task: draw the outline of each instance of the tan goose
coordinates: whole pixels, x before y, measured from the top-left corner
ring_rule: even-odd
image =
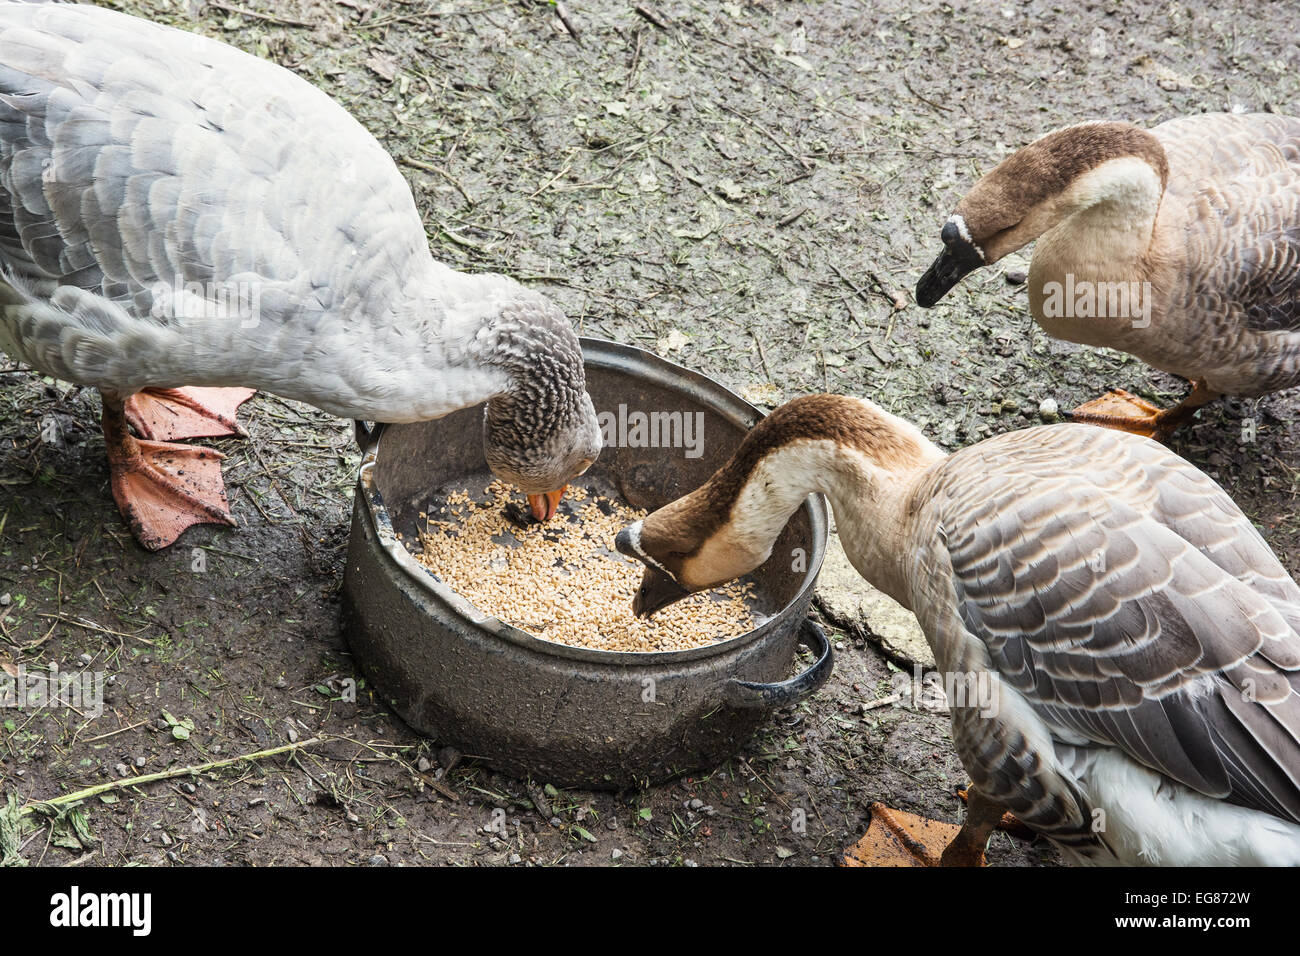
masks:
[[[970,681],[984,692],[953,700],[953,741],[974,784],[966,823],[944,862],[975,862],[1004,808],[1080,862],[1135,864],[1300,864],[1300,590],[1229,496],[1203,473],[1153,440],[1071,422],[1004,434],[947,456],[912,426],[866,401],[820,394],[793,400],[755,426],[733,458],[704,485],[620,532],[617,548],[647,565],[633,609],[640,615],[748,572],[766,559],[785,522],[810,492],[828,495],[848,556],[861,575],[917,614],[945,680]]]
[[[1123,350],[1194,383],[1192,393],[1176,407],[1164,411],[1119,389],[1076,409],[1073,418],[1161,436],[1189,420],[1200,406],[1222,394],[1256,396],[1300,384],[1300,119],[1268,114],[1206,114],[1168,121],[1147,131],[1123,122],[1086,123],[1055,131],[1013,154],[978,181],[942,228],[944,250],[917,284],[917,303],[931,307],[963,276],[1037,240],[1027,283],[1034,321],[1056,338]]]

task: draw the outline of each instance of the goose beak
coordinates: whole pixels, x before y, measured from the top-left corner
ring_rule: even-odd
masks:
[[[924,308],[931,308],[954,286],[965,276],[984,264],[983,259],[973,247],[965,244],[956,244],[944,249],[919,280],[916,287],[915,297],[917,304]]]
[[[633,599],[633,612],[638,617],[649,617],[659,610],[688,596],[690,593],[669,576],[653,568],[647,567],[643,575],[642,581]]]
[[[541,494],[528,494],[527,498],[532,516],[539,522],[549,521],[556,513],[563,495],[568,485],[557,490]]]
[[[924,308],[932,307],[955,285],[967,274],[986,264],[984,254],[972,241],[961,217],[954,214],[944,226],[940,235],[945,247],[918,282],[915,295],[916,303]]]

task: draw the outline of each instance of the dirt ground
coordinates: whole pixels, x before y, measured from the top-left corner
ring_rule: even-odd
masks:
[[[435,254],[460,269],[504,271],[553,296],[585,332],[658,350],[768,405],[821,389],[871,397],[952,448],[1036,422],[1044,398],[1068,408],[1114,385],[1169,403],[1185,386],[1121,355],[1051,342],[1030,322],[1024,292],[996,269],[973,275],[929,313],[910,305],[911,287],[937,250],[940,225],[967,185],[1009,151],[1054,127],[1093,117],[1155,123],[1181,114],[1238,108],[1300,113],[1300,64],[1287,5],[1261,2],[748,2],[652,2],[642,17],[631,2],[568,3],[574,37],[549,3],[262,0],[190,8],[164,1],[123,4],[128,11],[222,39],[291,68],[345,103],[400,161],[420,204]],[[838,663],[832,682],[802,706],[777,713],[738,757],[709,775],[630,794],[559,791],[502,777],[471,761],[455,762],[393,718],[366,690],[351,704],[338,691],[357,671],[336,629],[356,455],[349,424],[263,393],[243,409],[251,441],[219,441],[238,529],[192,528],[176,547],[150,555],[129,538],[110,500],[95,392],[10,369],[0,378],[0,664],[101,670],[108,675],[106,711],[97,719],[70,710],[0,711],[0,792],[20,802],[328,736],[329,742],[248,763],[105,793],[51,823],[30,816],[9,843],[29,864],[546,864],[827,865],[862,832],[873,800],[959,821],[953,788],[965,782],[943,716],[903,707],[862,708],[889,690],[890,667],[868,644],[837,631]],[[1300,571],[1295,394],[1215,404],[1173,446],[1227,486],[1293,572]],[[996,835],[989,856],[995,864],[1054,865],[1053,850]],[[508,833],[488,831],[495,808],[507,810]]]

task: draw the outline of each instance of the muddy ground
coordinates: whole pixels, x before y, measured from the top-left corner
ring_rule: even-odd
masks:
[[[1150,124],[1185,113],[1236,108],[1300,113],[1300,65],[1289,11],[1278,3],[681,2],[656,0],[641,17],[630,2],[568,3],[574,37],[548,2],[260,2],[193,7],[159,1],[124,9],[225,40],[289,67],[343,101],[399,159],[416,193],[436,255],[462,269],[506,271],[554,297],[586,332],[659,350],[767,404],[820,389],[867,396],[914,421],[948,448],[1035,422],[1044,398],[1068,408],[1115,384],[1168,403],[1184,385],[1122,356],[1050,341],[1030,323],[1024,293],[996,269],[972,276],[930,313],[910,305],[911,287],[936,250],[939,226],[966,186],[1011,149],[1058,125],[1099,116]],[[964,781],[943,716],[900,707],[862,708],[889,691],[889,667],[870,645],[841,632],[835,677],[805,705],[775,715],[741,755],[713,773],[638,793],[547,792],[495,774],[470,760],[443,770],[438,746],[413,734],[364,691],[350,704],[338,690],[356,671],[336,628],[356,454],[348,424],[263,394],[244,408],[251,441],[219,441],[238,529],[192,528],[175,548],[149,555],[129,538],[109,498],[96,393],[14,370],[0,374],[0,596],[0,663],[102,670],[110,679],[105,713],[95,720],[66,709],[0,712],[0,790],[22,802],[329,735],[328,743],[200,774],[107,792],[57,822],[24,827],[17,846],[28,863],[230,864],[828,864],[862,832],[873,800],[957,821],[962,811],[952,789]],[[1293,572],[1300,571],[1294,394],[1253,402],[1225,401],[1208,410],[1174,447],[1227,485]],[[1052,850],[996,835],[989,856],[997,864],[1054,864]],[[499,806],[511,821],[505,838],[483,831]],[[1243,419],[1259,422],[1256,441],[1243,443]],[[792,832],[795,809],[806,812],[806,833]]]

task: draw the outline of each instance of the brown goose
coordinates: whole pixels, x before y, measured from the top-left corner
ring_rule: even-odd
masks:
[[[705,485],[619,532],[617,548],[647,565],[633,610],[646,615],[684,596],[742,575],[765,561],[787,519],[811,492],[829,496],[847,554],[860,575],[916,613],[951,695],[954,745],[974,784],[966,823],[951,845],[928,847],[929,859],[975,863],[1004,809],[1080,862],[1135,864],[1300,864],[1300,590],[1229,495],[1196,468],[1149,438],[1072,423],[1007,433],[947,456],[912,426],[863,400],[821,394],[794,400],[757,424],[732,458]]]
[[[1200,406],[1222,394],[1256,396],[1300,384],[1300,119],[1268,114],[1206,114],[1168,121],[1148,131],[1120,122],[1086,123],[1055,131],[1013,154],[979,180],[958,205],[940,233],[946,247],[917,284],[916,299],[924,308],[932,306],[965,275],[1037,240],[1028,279],[1031,314],[1054,337],[1123,350],[1194,383],[1192,393],[1176,407],[1165,411],[1118,389],[1075,410],[1074,419],[1163,436],[1192,417]]]

